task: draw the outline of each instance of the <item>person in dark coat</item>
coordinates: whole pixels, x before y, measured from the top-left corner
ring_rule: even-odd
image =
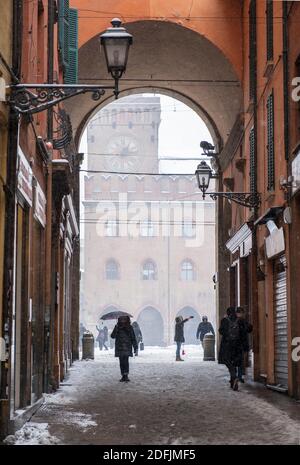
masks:
[[[137,322],[133,322],[132,325],[135,335],[138,346],[139,348],[139,344],[143,341],[142,333],[139,324]],[[137,356],[138,354],[138,349],[136,354]]]
[[[107,336],[104,328],[107,328],[103,326],[99,328],[100,327],[96,326],[97,332],[98,330],[98,335],[96,339],[98,341],[99,345],[99,348],[101,352],[104,346],[105,350],[108,350],[108,348],[106,344],[107,339],[108,341],[108,336]]]
[[[121,382],[126,382],[130,381],[128,377],[129,371],[129,357],[133,357],[132,347],[134,350],[135,354],[137,354],[138,348],[137,340],[136,339],[133,328],[130,322],[130,318],[127,316],[119,316],[117,324],[111,334],[111,338],[115,340],[115,357],[119,357],[121,376],[122,374]]]
[[[226,365],[230,374],[230,385],[233,390],[238,390],[238,378],[237,369],[241,366],[243,358],[243,345],[245,338],[245,329],[237,317],[235,307],[229,307],[227,310],[227,316],[222,319],[220,325],[219,332],[222,336],[218,362]]]
[[[236,311],[237,319],[238,317],[240,323],[243,327],[243,331],[242,333],[244,337],[243,344],[242,342],[243,348],[243,356],[241,365],[238,368],[238,377],[240,382],[244,383],[243,375],[245,374],[245,358],[247,361],[248,355],[248,353],[250,349],[249,340],[249,335],[253,330],[253,326],[246,320],[245,315],[244,309],[241,307],[237,307]]]
[[[215,332],[213,327],[211,323],[208,320],[207,316],[203,316],[202,318],[202,322],[200,323],[199,324],[196,335],[196,339],[199,339],[199,335],[200,337],[200,341],[203,348],[203,343],[204,337],[206,334],[211,333],[215,336]]]
[[[185,319],[184,320],[182,316],[179,316],[175,318],[175,331],[174,342],[175,340],[177,346],[176,353],[176,361],[183,361],[180,356],[180,352],[181,346],[185,341],[184,334],[184,324],[189,320],[193,318],[193,316],[191,316]]]

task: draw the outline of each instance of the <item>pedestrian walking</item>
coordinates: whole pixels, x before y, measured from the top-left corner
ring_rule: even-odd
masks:
[[[139,349],[141,342],[142,344],[143,338],[142,333],[139,325],[136,321],[132,323],[132,325],[136,339],[138,347]],[[138,349],[136,352],[136,356],[138,356]]]
[[[105,337],[105,332],[104,327],[100,327],[96,326],[97,332],[98,330],[98,335],[96,339],[98,342],[100,351],[102,351],[104,346],[105,351],[106,350],[108,350],[108,348],[106,344],[106,341],[108,338],[107,334]]]
[[[128,377],[129,373],[129,357],[133,356],[132,347],[134,350],[136,356],[138,349],[137,341],[135,335],[134,330],[130,322],[130,318],[127,316],[120,316],[116,325],[111,335],[111,338],[115,339],[115,357],[119,357],[121,376],[122,374],[121,382],[126,382],[130,381]]]
[[[243,375],[245,375],[246,360],[248,359],[248,354],[250,349],[249,340],[249,335],[253,330],[253,326],[246,320],[245,316],[245,312],[243,308],[241,307],[237,307],[236,312],[237,318],[239,319],[239,323],[243,326],[243,330],[242,333],[244,337],[243,344],[242,342],[243,350],[242,364],[238,367],[238,377],[240,382],[244,383],[244,380]]]
[[[229,307],[227,310],[227,316],[222,319],[220,325],[219,332],[222,336],[219,354],[219,363],[225,364],[229,370],[230,378],[230,385],[233,390],[238,390],[238,376],[237,369],[242,365],[243,351],[243,343],[245,339],[245,327],[239,320],[237,317],[235,307]]]
[[[213,327],[211,323],[208,321],[208,317],[207,316],[203,316],[202,318],[202,322],[200,323],[199,323],[196,335],[196,339],[199,339],[200,337],[200,341],[203,347],[204,336],[209,333],[212,333],[215,337],[215,332]]]
[[[183,360],[180,356],[181,345],[185,342],[184,333],[184,324],[189,320],[195,317],[191,316],[185,319],[184,320],[182,316],[179,316],[175,318],[175,331],[174,342],[175,340],[177,346],[176,351],[176,361],[183,361]]]

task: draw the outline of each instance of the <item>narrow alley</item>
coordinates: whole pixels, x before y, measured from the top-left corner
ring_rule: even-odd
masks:
[[[283,445],[300,443],[300,404],[285,395],[270,391],[255,383],[247,382],[235,393],[229,387],[227,369],[216,362],[202,362],[203,355],[198,346],[186,346],[185,362],[179,363],[174,362],[174,346],[163,348],[148,348],[136,358],[131,359],[130,383],[120,383],[118,361],[114,356],[113,351],[101,352],[97,349],[95,360],[75,362],[68,377],[55,394],[46,396],[45,402],[29,422],[13,436],[7,438],[5,443],[16,444],[42,444],[145,445],[158,444],[163,445],[242,444]]]

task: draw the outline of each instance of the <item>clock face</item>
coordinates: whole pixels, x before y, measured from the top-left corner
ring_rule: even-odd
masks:
[[[139,163],[138,150],[138,145],[135,139],[129,136],[125,135],[120,135],[112,138],[109,142],[107,146],[107,153],[109,154],[106,158],[106,165],[110,167],[113,171],[131,171],[136,168]]]

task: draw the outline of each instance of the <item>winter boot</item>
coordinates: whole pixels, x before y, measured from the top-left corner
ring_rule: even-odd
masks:
[[[233,382],[233,387],[231,388],[235,391],[238,391],[239,386],[238,385],[238,381],[239,381],[237,377]]]
[[[180,356],[176,356],[176,361],[184,361]]]
[[[123,374],[121,380],[120,378],[120,382],[125,382],[126,380],[126,376],[128,376]]]
[[[123,377],[124,375],[124,380],[125,382],[129,382],[131,380],[128,378],[128,374],[124,374]]]

